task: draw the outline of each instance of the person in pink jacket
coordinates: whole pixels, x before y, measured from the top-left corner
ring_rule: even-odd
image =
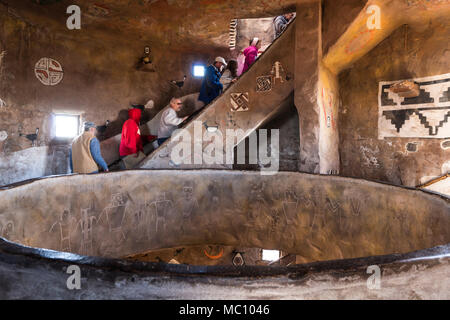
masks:
[[[242,73],[246,72],[255,61],[257,56],[258,56],[258,52],[261,47],[261,40],[255,37],[250,43],[250,46],[245,49],[243,53],[245,57],[244,67],[243,68]]]

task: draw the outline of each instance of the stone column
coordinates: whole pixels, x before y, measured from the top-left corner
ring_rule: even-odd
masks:
[[[295,96],[294,101],[299,115],[300,137],[300,161],[299,170],[304,172],[313,173],[320,173],[319,145],[320,125],[320,112],[318,100],[319,67],[322,56],[321,31],[321,1],[317,0],[309,3],[303,3],[299,0],[297,4],[295,58]]]

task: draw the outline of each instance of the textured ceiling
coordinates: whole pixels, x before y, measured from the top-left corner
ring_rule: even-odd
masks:
[[[178,48],[204,46],[227,47],[228,33],[230,19],[273,16],[281,13],[295,10],[296,0],[93,0],[0,0],[0,4],[12,14],[28,23],[53,32],[63,32],[73,36],[103,39],[125,38],[131,41],[148,41],[161,42],[167,44],[176,44]],[[66,27],[66,21],[69,16],[66,12],[67,7],[75,3],[81,8],[82,16],[82,31],[69,32]]]

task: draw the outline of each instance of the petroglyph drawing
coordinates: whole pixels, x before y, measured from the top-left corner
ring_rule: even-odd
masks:
[[[112,193],[110,205],[105,208],[100,215],[98,220],[101,221],[105,216],[109,230],[109,232],[117,236],[117,240],[121,241],[125,239],[125,236],[122,229],[123,222],[125,219],[126,214],[127,204],[125,197],[121,193],[113,194]]]
[[[321,229],[325,227],[326,225],[326,217],[324,212],[319,208],[314,208],[314,211],[312,221],[310,226],[311,230],[316,229]]]
[[[194,186],[190,184],[185,184],[183,188],[182,194],[182,198],[176,202],[176,206],[180,208],[181,208],[183,218],[188,219],[186,218],[192,217],[191,216],[199,206],[197,201],[194,195]]]
[[[316,206],[316,204],[314,194],[303,193],[299,193],[299,198],[301,205],[307,208],[312,208],[312,207]]]
[[[301,197],[302,205],[307,208],[310,213],[310,230],[316,229],[320,229],[325,227],[327,223],[326,211],[323,205],[323,201],[322,197],[318,194],[316,190],[312,189],[311,191],[305,192],[303,196]]]
[[[155,232],[157,235],[159,231],[165,230],[165,221],[166,217],[168,217],[170,213],[173,208],[173,201],[166,199],[166,193],[160,193],[155,201],[151,202],[147,206],[153,214],[153,220],[155,223]],[[150,238],[150,233],[149,236]]]
[[[340,202],[332,199],[328,197],[326,199],[326,206],[328,210],[334,217],[334,218],[338,225],[339,229],[339,230],[343,231],[342,216],[342,210]]]
[[[410,235],[411,229],[410,231],[408,220],[408,215],[404,212],[396,212],[393,217],[396,222],[400,227],[401,232],[405,235]]]
[[[7,220],[9,221],[0,222],[0,236],[4,238],[9,240],[13,240],[14,232],[14,222],[11,220]]]
[[[270,233],[271,237],[275,236],[279,225],[280,225],[281,219],[281,213],[279,210],[275,209],[272,210],[272,211],[270,227]]]
[[[261,231],[266,230],[267,226],[272,222],[272,210],[268,203],[267,204],[266,198],[264,195],[264,182],[259,184],[254,184],[250,192],[249,201],[250,202],[248,214],[248,222],[247,226],[256,230]]]
[[[385,224],[384,228],[385,232],[385,236],[390,242],[394,242],[398,239],[399,235],[404,236],[411,236],[411,230],[409,226],[408,215],[403,212],[392,212],[386,216]],[[431,228],[434,229],[436,228]]]
[[[298,210],[299,199],[295,191],[286,191],[285,194],[285,198],[283,202],[283,211],[287,222],[288,218],[289,217],[293,217],[297,214]]]
[[[331,199],[327,197],[326,200],[327,207],[330,212],[334,215],[338,215],[340,210],[340,205],[339,201]]]
[[[147,207],[145,203],[143,204],[139,204],[133,214],[133,219],[132,223],[134,228],[136,232],[138,241],[140,241],[144,239],[147,235],[148,226],[150,223],[148,216],[149,218],[149,216],[146,209]]]
[[[121,193],[117,193],[112,195],[111,203],[111,207],[118,207],[123,206],[125,205],[125,201],[123,195]]]
[[[51,232],[56,229],[59,229],[60,237],[60,251],[68,252],[72,252],[71,239],[71,231],[74,226],[76,222],[75,218],[70,215],[70,210],[66,209],[61,213],[59,221],[55,222],[50,229],[49,232]]]
[[[92,210],[89,208],[86,209],[81,209],[81,218],[79,221],[79,226],[81,231],[81,235],[80,254],[85,255],[89,255],[93,254],[93,227],[95,220],[96,222],[96,217],[88,214]]]
[[[54,86],[58,84],[62,81],[64,73],[61,64],[57,61],[53,59],[49,58],[42,58],[36,63],[35,68],[35,74],[39,81],[43,84],[47,86]]]
[[[278,81],[279,79],[280,83],[284,83],[284,78],[286,77],[286,73],[281,63],[277,61],[278,62],[275,62],[272,68],[271,74],[273,78],[273,84],[276,84],[277,79]]]
[[[350,203],[351,211],[353,215],[353,216],[357,217],[361,215],[361,201],[358,199],[352,198],[351,200],[350,198]]]

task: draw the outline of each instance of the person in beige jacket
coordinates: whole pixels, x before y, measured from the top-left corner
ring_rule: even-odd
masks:
[[[108,167],[101,154],[100,149],[100,141],[96,138],[97,128],[93,122],[84,122],[84,132],[73,141],[69,156],[70,158],[70,168],[72,173],[79,173],[83,174],[90,173],[95,173],[99,172],[99,167],[108,172]]]

